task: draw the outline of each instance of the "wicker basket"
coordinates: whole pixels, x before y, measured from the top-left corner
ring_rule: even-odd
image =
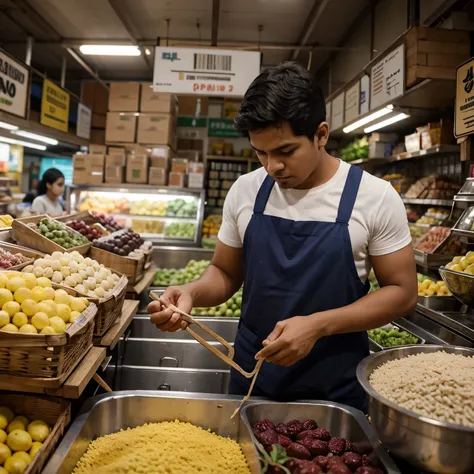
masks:
[[[18,271],[31,264],[38,258],[45,256],[42,252],[35,251],[31,249],[5,242],[0,242],[0,248],[1,248],[13,254],[20,253],[24,256],[28,258],[28,260],[21,264],[13,266],[5,270]]]
[[[77,319],[61,334],[47,335],[0,332],[0,374],[6,374],[31,378],[47,379],[49,382],[57,382],[58,388],[73,370],[92,345],[94,319],[97,313],[97,306],[90,303],[81,316]],[[49,387],[56,384],[50,383]]]
[[[67,252],[78,251],[81,255],[86,255],[91,247],[91,243],[84,244],[80,246],[68,249],[64,248],[58,244],[48,239],[38,232],[28,227],[28,223],[38,223],[41,219],[46,218],[56,220],[45,214],[43,215],[32,216],[14,220],[12,228],[13,230],[13,238],[19,243],[27,247],[51,254],[56,251]],[[70,228],[67,229],[73,234],[82,235]]]
[[[0,393],[0,399],[3,406],[7,406],[17,415],[21,415],[25,416],[31,420],[41,419],[50,425],[52,429],[50,434],[24,473],[25,474],[40,474],[49,457],[53,452],[71,420],[71,404],[65,400],[51,397],[25,395],[20,393]]]

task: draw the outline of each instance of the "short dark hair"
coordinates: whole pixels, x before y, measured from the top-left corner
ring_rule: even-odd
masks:
[[[326,120],[326,113],[325,100],[321,89],[310,72],[298,63],[286,62],[276,67],[269,68],[262,72],[250,85],[244,97],[243,102],[237,115],[234,120],[234,128],[244,136],[248,136],[249,130],[262,130],[269,126],[281,125],[285,122],[288,122],[296,136],[305,136],[312,141],[320,124]]]
[[[64,180],[64,174],[59,170],[55,168],[50,168],[45,171],[41,180],[38,185],[38,189],[37,194],[38,196],[43,195],[47,193],[47,184],[54,184],[58,179],[63,178]]]

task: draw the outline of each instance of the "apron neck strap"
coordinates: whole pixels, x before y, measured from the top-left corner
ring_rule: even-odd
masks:
[[[363,173],[362,169],[351,164],[341,198],[336,221],[338,223],[348,224],[351,216],[358,192]]]
[[[263,214],[269,197],[275,183],[275,181],[268,174],[260,187],[256,197],[253,212],[257,214]]]

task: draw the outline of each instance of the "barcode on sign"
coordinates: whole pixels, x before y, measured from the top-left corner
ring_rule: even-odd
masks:
[[[217,71],[232,71],[232,56],[228,55],[208,54],[194,53],[194,70]]]

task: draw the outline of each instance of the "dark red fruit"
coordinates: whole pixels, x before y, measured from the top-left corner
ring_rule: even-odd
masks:
[[[302,423],[298,420],[292,420],[287,423],[287,428],[290,435],[290,436],[295,437],[300,433],[303,431]]]
[[[318,428],[314,430],[313,429],[314,437],[315,439],[319,439],[323,441],[328,441],[332,438],[331,437],[330,433],[326,430],[322,428]]]
[[[278,434],[272,429],[267,429],[267,430],[263,432],[259,432],[255,433],[255,435],[260,442],[265,446],[270,446],[278,443]]]
[[[328,444],[328,442],[312,439],[308,446],[306,446],[309,451],[311,452],[312,456],[327,455],[329,451]]]
[[[281,445],[282,447],[287,448],[292,444],[292,440],[288,437],[280,434],[278,434],[278,439],[277,444]]]
[[[314,432],[317,430],[307,430],[303,431],[297,435],[296,439],[299,440],[306,439],[304,438],[318,439]]]
[[[326,472],[328,465],[329,458],[325,456],[318,456],[312,460],[318,464],[323,471]]]
[[[322,472],[318,464],[308,460],[302,460],[293,472],[295,474],[322,474]]]
[[[285,466],[286,467],[292,472],[299,466],[302,461],[302,460],[292,457],[291,457],[286,461]]]
[[[311,420],[307,420],[303,422],[302,425],[304,431],[309,430],[313,430],[319,427],[318,426],[316,422],[317,421]]]
[[[310,452],[307,448],[302,445],[298,443],[293,443],[287,448],[287,453],[289,457],[293,457],[299,459],[308,459],[308,461],[312,457]]]
[[[344,462],[352,471],[356,471],[358,468],[362,466],[362,457],[359,455],[353,452],[347,452],[343,454],[342,458]]]
[[[384,474],[384,472],[380,469],[375,467],[369,466],[361,466],[363,467],[359,467],[355,472],[355,474]]]
[[[289,437],[290,435],[290,434],[287,428],[287,425],[283,423],[279,423],[281,424],[276,425],[275,430],[278,434]]]
[[[345,451],[346,444],[346,440],[342,438],[334,437],[329,442],[329,451],[334,454],[337,455],[342,455]]]
[[[374,452],[369,453],[371,454],[365,455],[364,453],[361,458],[362,462],[362,466],[369,466],[381,468],[382,466],[381,462],[380,461]]]
[[[356,447],[351,441],[347,440],[346,439],[346,444],[345,451],[348,452],[352,452],[357,453],[357,449]]]
[[[270,428],[274,428],[273,423],[268,420],[262,420],[257,422],[256,422],[253,427],[253,429],[254,433],[259,432],[263,432]]]
[[[327,470],[328,468],[328,474],[351,474],[350,470],[346,465],[341,457],[337,456],[333,456],[329,458],[328,463]]]

